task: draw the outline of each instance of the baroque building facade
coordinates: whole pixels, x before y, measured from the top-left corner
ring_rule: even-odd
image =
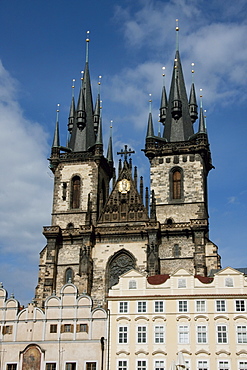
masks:
[[[246,319],[247,280],[244,273],[233,269],[221,270],[220,258],[217,247],[209,238],[207,186],[207,175],[213,167],[202,105],[198,108],[194,83],[187,97],[179,51],[176,51],[169,95],[164,85],[161,93],[160,120],[164,127],[162,135],[154,132],[152,113],[149,114],[144,149],[146,166],[150,165],[150,190],[144,187],[144,178],[138,179],[137,168],[132,165],[131,151],[127,145],[117,153],[123,157],[119,161],[117,174],[114,166],[112,137],[110,136],[107,150],[103,147],[102,122],[99,92],[94,105],[90,79],[88,52],[89,38],[86,42],[86,61],[77,104],[73,95],[70,108],[68,123],[69,138],[65,147],[60,144],[58,115],[49,161],[54,177],[54,188],[51,226],[44,226],[43,233],[48,242],[40,254],[39,274],[33,302],[23,309],[14,297],[8,298],[4,287],[0,288],[1,367],[7,370],[27,369],[40,370],[93,370],[114,369],[167,370],[178,353],[180,368],[203,370],[247,370],[246,347],[247,342]],[[228,308],[220,313],[217,304]],[[198,130],[193,127],[198,118]]]

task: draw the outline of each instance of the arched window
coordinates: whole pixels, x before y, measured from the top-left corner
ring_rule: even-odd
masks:
[[[71,187],[71,207],[72,209],[76,209],[80,207],[80,195],[81,181],[79,176],[75,176],[72,178]]]
[[[172,186],[173,194],[173,199],[181,199],[181,172],[178,170],[177,170],[173,172],[172,178],[172,182],[173,188]]]
[[[73,281],[73,272],[72,268],[67,268],[66,272],[65,273],[65,283],[72,283]]]
[[[117,284],[119,280],[119,276],[125,273],[130,270],[135,268],[135,261],[132,255],[131,255],[127,252],[123,250],[119,252],[116,255],[111,258],[108,264],[106,279],[107,279],[107,283],[108,289],[112,287],[113,285]]]

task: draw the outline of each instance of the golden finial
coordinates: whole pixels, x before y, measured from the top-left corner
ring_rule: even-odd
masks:
[[[162,68],[163,73],[162,75],[164,78],[165,74],[165,71],[166,67],[164,65]]]
[[[176,19],[176,49],[178,52],[179,48],[179,31],[178,33],[179,29],[178,24],[178,19]]]
[[[114,120],[110,120],[110,129],[112,129],[113,121]]]
[[[56,115],[56,122],[60,121],[59,120],[59,110],[60,104],[57,104]]]
[[[84,76],[84,71],[81,71],[81,80],[83,80]]]
[[[178,20],[177,18],[176,21],[176,31],[179,31]]]
[[[203,97],[202,93],[202,89],[200,87],[200,105],[202,109],[202,97]]]
[[[90,31],[88,31],[87,30],[86,35],[87,33],[86,42],[88,42],[90,41],[89,37]]]
[[[191,63],[192,68],[191,72],[194,73],[194,69],[193,69],[195,64],[193,63]]]
[[[55,111],[59,112],[59,110],[60,104],[57,104],[57,110]]]
[[[149,96],[150,110],[150,114],[152,111],[152,95],[150,92]]]
[[[102,84],[101,83],[102,76],[101,75],[97,77],[99,78],[98,82],[98,85]]]
[[[74,93],[75,83],[76,80],[74,79],[72,79],[72,97],[74,97]]]
[[[100,109],[102,109],[102,100],[100,100]]]

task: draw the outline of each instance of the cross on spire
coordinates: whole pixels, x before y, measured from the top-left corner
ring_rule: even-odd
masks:
[[[124,160],[127,161],[128,155],[130,156],[132,154],[136,152],[134,151],[132,151],[130,147],[129,150],[127,145],[124,146],[124,151],[122,148],[120,152],[117,152],[117,155],[121,155],[121,157],[124,156]]]

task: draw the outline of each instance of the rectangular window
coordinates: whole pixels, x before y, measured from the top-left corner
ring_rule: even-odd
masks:
[[[129,289],[136,289],[137,287],[137,285],[135,280],[130,280],[129,283]]]
[[[190,370],[190,361],[189,360],[185,360],[185,370]]]
[[[146,326],[138,326],[137,329],[137,343],[146,343],[147,341],[147,330]]]
[[[77,332],[84,332],[88,333],[88,324],[83,324],[84,323],[80,324],[77,324],[77,328],[76,326]]]
[[[246,311],[245,302],[245,300],[236,300],[235,303],[236,307],[236,311],[240,311],[242,312]]]
[[[12,334],[12,332],[13,326],[11,325],[6,325],[8,326],[3,326],[2,329],[2,333],[3,335],[8,334]]]
[[[227,326],[225,325],[221,325],[217,326],[217,343],[227,343]]]
[[[203,325],[199,325],[198,327],[197,325],[197,343],[207,343],[207,327]]]
[[[186,279],[181,279],[183,278],[179,279],[178,280],[178,288],[186,288]]]
[[[164,301],[155,301],[155,313],[164,312]]]
[[[147,311],[147,302],[143,301],[139,301],[138,304],[138,313],[146,313]]]
[[[180,312],[188,312],[188,301],[179,301],[179,305],[178,310]]]
[[[189,342],[189,327],[186,325],[180,325],[179,328],[179,339],[178,337],[179,344],[188,344]]]
[[[76,370],[76,363],[74,362],[70,362],[72,363],[66,363],[65,368],[65,370]]]
[[[238,365],[238,370],[247,370],[247,361],[240,361]]]
[[[86,370],[96,370],[96,362],[86,362]]]
[[[229,362],[230,361],[219,361],[218,366],[218,370],[228,370],[230,369]]]
[[[209,369],[208,365],[208,361],[206,360],[199,360],[198,363],[197,369],[200,370],[207,370]]]
[[[137,370],[147,370],[147,364],[146,360],[138,360],[137,363]]]
[[[247,327],[245,326],[237,326],[237,343],[242,344],[247,343]]]
[[[7,364],[7,370],[16,370],[17,368],[17,364]]]
[[[126,326],[119,326],[119,331],[118,335],[119,341],[117,341],[121,344],[122,343],[127,343],[128,341],[128,327]]]
[[[56,363],[46,363],[46,370],[56,370]]]
[[[165,370],[165,362],[162,360],[155,360],[155,370]]]
[[[119,313],[128,313],[128,302],[119,302]]]
[[[217,300],[216,303],[216,311],[219,312],[225,312],[226,310],[226,304],[225,300]]]
[[[117,370],[127,370],[127,361],[125,360],[118,360],[118,366]]]
[[[63,332],[68,332],[66,333],[70,332],[73,332],[73,326],[70,324],[64,324],[63,327]]]
[[[229,277],[228,277],[226,278],[225,279],[225,286],[228,287],[233,287],[234,286],[233,281],[233,279]]]
[[[50,327],[50,333],[57,333],[57,324],[51,324]]]
[[[206,312],[206,301],[204,300],[197,300],[196,303],[196,311],[199,312]]]
[[[155,343],[164,343],[164,326],[155,326]]]

